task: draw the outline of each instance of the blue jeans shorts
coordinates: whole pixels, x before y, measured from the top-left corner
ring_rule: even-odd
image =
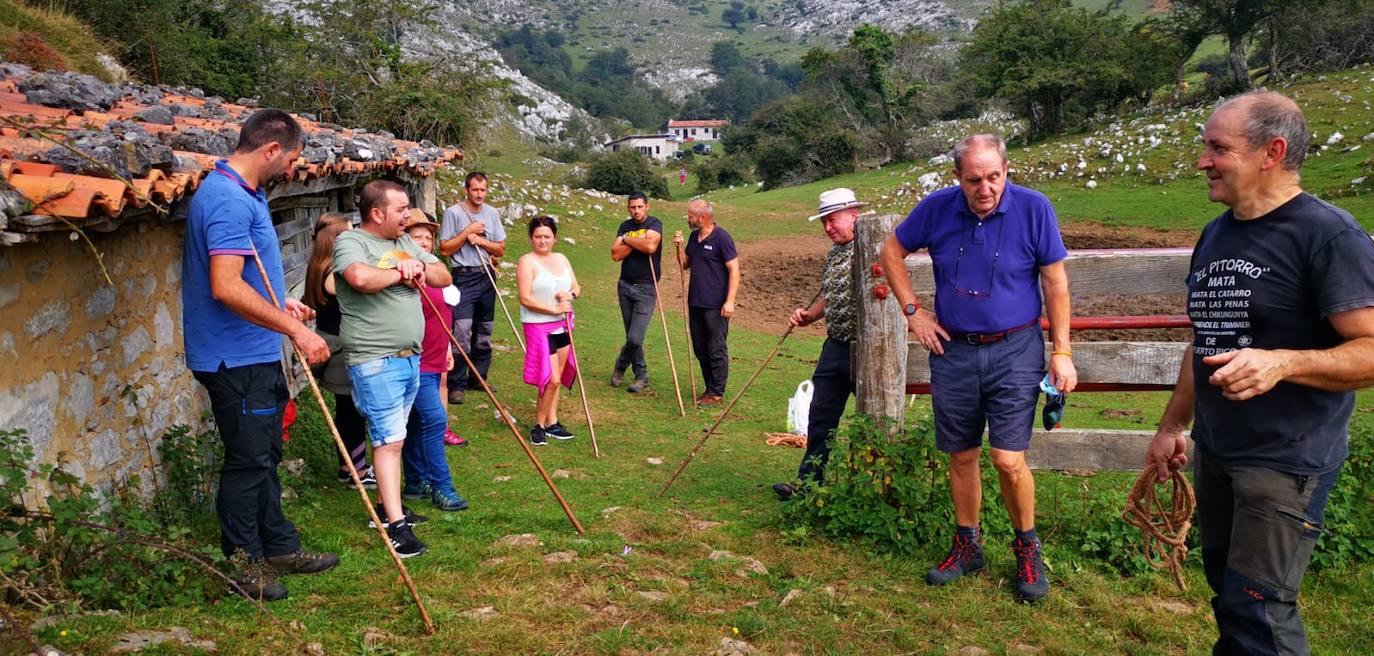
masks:
[[[935,419],[937,448],[946,453],[954,453],[980,447],[985,425],[993,448],[1009,451],[1026,451],[1029,446],[1045,364],[1043,334],[1039,329],[1027,328],[1013,333],[995,343],[976,345],[956,341],[946,342],[944,355],[931,354],[929,358],[932,403]]]
[[[404,441],[407,433],[406,428],[407,420],[419,388],[419,355],[405,357],[390,356],[371,360],[347,367],[353,390],[353,401],[359,412],[367,421],[369,438],[373,448]]]

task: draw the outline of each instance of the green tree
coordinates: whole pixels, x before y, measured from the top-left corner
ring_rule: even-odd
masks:
[[[1210,34],[1224,35],[1228,43],[1228,58],[1235,88],[1249,90],[1252,86],[1246,56],[1246,40],[1270,17],[1295,4],[1310,4],[1302,0],[1175,0],[1172,5],[1178,10],[1186,11]]]
[[[738,31],[742,32],[743,30],[739,28],[739,24],[747,21],[747,12],[744,4],[738,0],[732,0],[729,7],[722,12],[722,21]]]
[[[738,48],[730,41],[718,41],[713,44],[708,61],[712,71],[718,75],[726,75],[733,71],[746,65],[746,60]]]
[[[638,191],[654,198],[669,198],[668,185],[663,176],[657,174],[648,159],[634,150],[625,149],[608,153],[594,159],[589,165],[580,186],[622,195]]]

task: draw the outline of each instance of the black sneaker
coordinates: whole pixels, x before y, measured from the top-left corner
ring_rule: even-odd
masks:
[[[388,525],[386,530],[392,546],[400,558],[404,559],[423,554],[427,551],[427,546],[415,536],[410,525],[403,521]]]
[[[266,562],[280,574],[312,574],[327,571],[338,564],[339,559],[336,554],[325,552],[318,553],[309,551],[302,548],[293,553],[267,557]]]
[[[369,470],[365,473],[361,473],[359,477],[364,488],[372,490],[376,490],[376,480],[373,472]],[[337,477],[337,481],[346,488],[353,488],[353,480],[350,474],[346,472],[341,472]]]
[[[404,520],[407,525],[412,526],[427,522],[428,518],[426,516],[413,513],[408,507],[403,505],[402,507]],[[377,516],[385,522],[387,515],[382,503],[376,503],[375,508]],[[377,526],[369,519],[368,524],[369,528],[374,528]]]
[[[1016,557],[1016,596],[1018,601],[1028,603],[1037,601],[1048,595],[1049,587],[1041,554],[1041,546],[1038,539],[1025,540],[1017,537],[1012,544],[1012,549]]]
[[[566,430],[558,421],[553,424],[544,428],[544,433],[548,436],[560,440],[574,439],[574,435]]]
[[[530,436],[530,441],[533,446],[543,446],[547,444],[545,429],[537,424],[531,429]]]
[[[275,601],[287,598],[288,594],[286,587],[279,582],[277,571],[264,560],[250,560],[239,565],[229,577],[242,588],[248,597],[262,601]]]
[[[977,537],[970,538],[956,533],[952,547],[944,560],[928,571],[925,577],[926,582],[931,585],[945,585],[962,576],[983,570],[986,565],[981,542]]]

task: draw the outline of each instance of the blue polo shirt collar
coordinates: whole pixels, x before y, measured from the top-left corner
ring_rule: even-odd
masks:
[[[227,160],[222,159],[215,162],[215,171],[232,179],[237,185],[250,194],[260,200],[265,200],[265,194],[260,190],[249,185],[232,167],[228,165]]]

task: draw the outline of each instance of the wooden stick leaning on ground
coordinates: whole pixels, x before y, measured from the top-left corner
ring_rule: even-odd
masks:
[[[588,425],[592,447],[596,458],[600,458],[601,454],[597,443],[593,421],[585,388],[584,378],[581,373],[580,362],[576,372],[584,412]],[[569,348],[571,356],[576,360],[576,351],[573,339],[573,329],[570,312],[565,317],[565,329],[569,339]]]
[[[682,298],[684,330],[688,348],[686,360],[686,365],[688,369],[691,393],[691,398],[695,401],[698,397],[696,389],[694,370],[692,364],[692,348],[686,274],[682,264],[681,254],[682,246],[677,244],[678,257]]]
[[[679,406],[680,416],[685,417],[685,408],[681,394],[681,390],[670,341],[668,325],[662,303],[655,269],[652,258],[647,259],[651,273],[651,281],[655,290],[656,305],[661,321],[665,337],[665,341],[677,402]]]
[[[335,443],[343,462],[348,463],[348,469],[355,488],[363,501],[365,509],[380,537],[419,611],[428,633],[432,635],[436,633],[436,628],[403,561],[396,552],[386,531],[386,524],[377,514],[357,471],[354,467],[352,458],[340,435],[330,410],[325,401],[304,353],[292,341],[292,349],[303,366],[303,371]],[[271,284],[270,279],[254,245],[253,255],[257,268],[263,280],[270,301],[278,308],[284,308]]]
[[[585,530],[582,526],[531,448],[521,436],[514,424],[509,413],[497,399],[484,378],[476,370],[468,355],[460,347],[456,338],[449,327],[444,326],[445,332],[469,368],[471,376],[475,376],[478,381],[507,426],[553,494],[578,534],[585,534]],[[421,293],[421,297],[428,303],[433,311],[438,314],[437,305],[428,295]]]
[[[728,415],[734,406],[776,355],[785,341],[793,331],[795,327],[790,324],[772,350],[756,370],[726,406],[713,424],[707,429],[693,449],[660,490],[658,496],[663,496],[669,488],[695,457],[707,440],[714,432]],[[806,307],[814,306],[821,294],[817,294]]]
[[[481,258],[482,263],[482,267],[492,285],[495,297],[496,297],[520,346],[522,350],[522,353],[526,351],[526,347],[522,337],[522,331],[518,329],[496,283],[494,272],[488,257]]]

